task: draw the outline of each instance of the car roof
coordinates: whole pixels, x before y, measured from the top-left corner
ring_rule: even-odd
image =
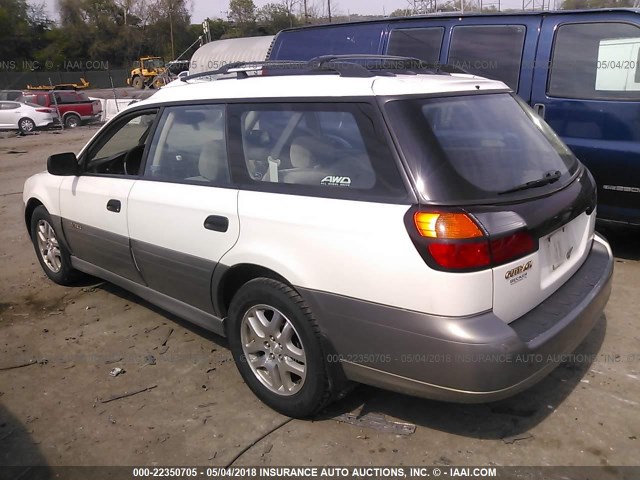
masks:
[[[294,75],[272,76],[251,76],[244,78],[231,77],[214,79],[207,77],[185,81],[177,80],[172,82],[147,99],[135,104],[136,106],[161,104],[169,102],[181,102],[201,100],[259,99],[272,98],[329,98],[413,95],[420,94],[429,95],[454,92],[481,92],[489,90],[510,90],[504,83],[467,74],[396,74],[365,77],[342,77],[338,75]]]

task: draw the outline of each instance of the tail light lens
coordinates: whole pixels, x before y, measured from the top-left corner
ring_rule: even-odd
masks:
[[[37,112],[44,113],[52,114],[54,110],[41,108],[40,109],[36,109]]]
[[[432,212],[418,211],[413,214],[413,228],[412,236],[414,243],[425,260],[434,267],[445,270],[458,271],[471,271],[496,266],[529,254],[537,249],[537,244],[529,232],[521,230],[509,233],[498,238],[491,238],[480,224],[465,212]]]

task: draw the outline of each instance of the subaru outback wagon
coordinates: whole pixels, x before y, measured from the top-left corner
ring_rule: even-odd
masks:
[[[208,330],[227,336],[236,365],[248,387],[264,402],[281,413],[299,418],[311,415],[357,382],[444,401],[485,402],[513,395],[544,377],[587,336],[600,316],[610,295],[613,261],[609,244],[595,232],[596,192],[593,177],[546,124],[502,82],[408,66],[406,58],[393,65],[331,57],[288,68],[269,64],[226,67],[219,71],[183,78],[120,113],[100,130],[79,153],[54,154],[47,161],[48,171],[29,178],[24,186],[25,220],[39,260],[49,279],[61,284],[73,283],[80,272],[100,277]]]

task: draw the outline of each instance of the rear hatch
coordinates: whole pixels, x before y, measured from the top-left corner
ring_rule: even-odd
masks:
[[[493,279],[493,310],[504,322],[511,322],[538,305],[569,279],[583,263],[590,251],[595,223],[595,185],[589,173],[555,134],[528,106],[509,93],[469,93],[433,98],[385,99],[383,108],[400,150],[408,166],[420,199],[414,218],[424,242],[413,239],[429,265],[437,269],[464,273],[491,268]],[[460,217],[472,221],[469,225],[459,221]]]

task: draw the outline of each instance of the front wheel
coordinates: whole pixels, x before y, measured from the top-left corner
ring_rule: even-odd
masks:
[[[73,283],[80,278],[81,274],[76,270],[72,268],[69,252],[66,249],[60,242],[57,233],[53,227],[53,223],[49,214],[44,206],[39,206],[34,210],[31,220],[31,238],[40,264],[46,275],[54,282],[61,285],[68,285]]]
[[[228,330],[229,343],[237,367],[248,386],[258,398],[275,410],[290,417],[302,418],[310,416],[319,411],[330,400],[332,391],[326,359],[322,346],[319,329],[309,308],[297,292],[287,285],[273,279],[259,278],[246,283],[234,296],[229,309]]]

